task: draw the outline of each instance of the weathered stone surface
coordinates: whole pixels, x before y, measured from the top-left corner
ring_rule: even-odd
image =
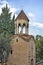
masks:
[[[28,36],[22,35],[14,35],[13,39],[12,40],[11,47],[12,45],[12,55],[11,53],[9,54],[8,63],[10,65],[31,65],[31,59],[33,59],[33,65],[35,65],[35,47],[34,38],[33,40],[32,36],[26,35]],[[28,39],[30,41],[25,40]],[[24,39],[23,40],[23,38],[24,38]],[[18,41],[17,42],[17,40],[18,40]]]

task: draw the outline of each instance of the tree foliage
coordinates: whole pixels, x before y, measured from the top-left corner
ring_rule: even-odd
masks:
[[[10,49],[11,49],[10,40],[11,42],[11,36],[14,35],[14,29],[15,31],[14,23],[15,19],[14,21],[15,17],[14,15],[12,19],[11,20],[11,15],[12,13],[10,11],[10,7],[9,9],[6,3],[6,7],[4,7],[2,8],[2,12],[0,16],[0,59],[2,56],[3,51],[1,50],[5,49],[7,53],[7,57],[8,57]]]
[[[36,38],[36,62],[41,61],[39,60],[43,60],[43,37],[39,35],[37,35]]]
[[[3,58],[3,53],[5,50],[7,55],[6,58],[6,60],[8,56],[11,49],[11,45],[10,44],[11,38],[9,37],[5,37],[2,35],[0,35],[0,59]]]
[[[0,16],[0,25],[1,29],[0,27],[0,33],[4,33],[3,32],[5,33],[6,31],[6,34],[13,35],[14,34],[13,30],[15,29],[11,27],[14,27],[14,16],[11,21],[11,14],[10,10],[7,5],[6,3],[6,7],[2,8],[2,12]],[[12,24],[13,24],[13,25],[12,26]],[[13,32],[13,33],[12,34],[12,32]]]

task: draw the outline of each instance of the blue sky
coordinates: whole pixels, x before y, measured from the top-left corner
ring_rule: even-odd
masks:
[[[10,8],[10,11],[12,12],[12,16],[15,12],[15,16],[17,16],[21,10],[22,8],[30,20],[29,27],[29,34],[35,35],[40,34],[38,35],[43,35],[43,0],[0,0],[0,15],[2,11],[1,12],[1,8],[5,6],[6,2],[7,3],[9,8]]]

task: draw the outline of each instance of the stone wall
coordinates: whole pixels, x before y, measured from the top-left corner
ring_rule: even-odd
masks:
[[[30,42],[28,42],[17,36],[14,38],[13,39],[11,44],[12,48],[12,55],[11,53],[9,54],[8,63],[10,65],[31,65],[31,61],[33,58],[33,65],[35,65],[35,44],[32,38],[28,41]],[[33,49],[32,47],[33,45]]]

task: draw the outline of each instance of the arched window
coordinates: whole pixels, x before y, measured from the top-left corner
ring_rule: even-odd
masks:
[[[20,34],[21,30],[21,25],[19,23],[18,27],[18,31]]]
[[[11,49],[11,53],[12,55],[12,51]]]
[[[31,59],[31,65],[33,65],[33,59]]]
[[[26,26],[27,25],[23,24],[23,31],[24,35],[26,31]]]

